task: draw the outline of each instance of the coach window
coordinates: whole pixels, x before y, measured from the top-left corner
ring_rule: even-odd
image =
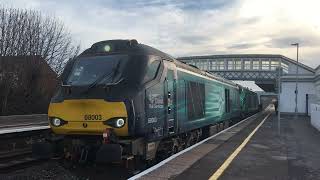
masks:
[[[156,60],[152,62],[147,66],[147,71],[143,81],[144,83],[148,82],[152,80],[156,77],[157,73],[159,70],[160,64],[160,60]]]

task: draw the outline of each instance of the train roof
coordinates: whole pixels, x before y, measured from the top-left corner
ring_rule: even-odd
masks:
[[[120,39],[116,40],[110,40],[102,41],[95,43],[88,49],[81,53],[80,56],[95,55],[101,54],[105,54],[122,53],[120,52],[139,54],[146,54],[155,55],[160,57],[164,60],[170,61],[174,63],[177,67],[188,70],[193,72],[224,83],[228,84],[237,88],[243,88],[242,86],[231,81],[223,78],[215,74],[210,73],[205,71],[203,71],[194,66],[189,65],[183,62],[177,60],[173,57],[159,50],[144,44],[138,43],[138,41],[136,40],[123,40]],[[106,49],[102,49],[109,45],[109,46],[111,46]]]

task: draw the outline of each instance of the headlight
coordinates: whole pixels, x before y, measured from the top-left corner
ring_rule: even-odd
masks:
[[[124,126],[126,122],[125,123],[125,118],[119,117],[115,118],[113,118],[103,122],[103,124],[116,128],[120,128]]]
[[[68,121],[65,121],[59,118],[53,117],[48,119],[50,119],[50,121],[51,125],[57,127],[61,126],[68,123],[66,122]]]
[[[55,126],[60,126],[61,124],[61,120],[57,118],[55,118],[52,120],[52,124]]]
[[[118,127],[122,127],[125,123],[124,119],[120,118],[116,120],[116,126]]]

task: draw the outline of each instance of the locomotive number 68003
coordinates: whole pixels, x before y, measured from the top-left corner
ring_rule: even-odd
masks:
[[[84,120],[102,120],[102,115],[98,114],[88,114],[84,115]]]

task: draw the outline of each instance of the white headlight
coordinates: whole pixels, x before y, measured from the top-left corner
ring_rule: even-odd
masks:
[[[61,124],[61,120],[57,118],[54,118],[52,121],[53,125],[56,126],[60,126]]]
[[[117,118],[116,125],[118,127],[122,127],[125,123],[124,119],[120,118],[118,120]]]

